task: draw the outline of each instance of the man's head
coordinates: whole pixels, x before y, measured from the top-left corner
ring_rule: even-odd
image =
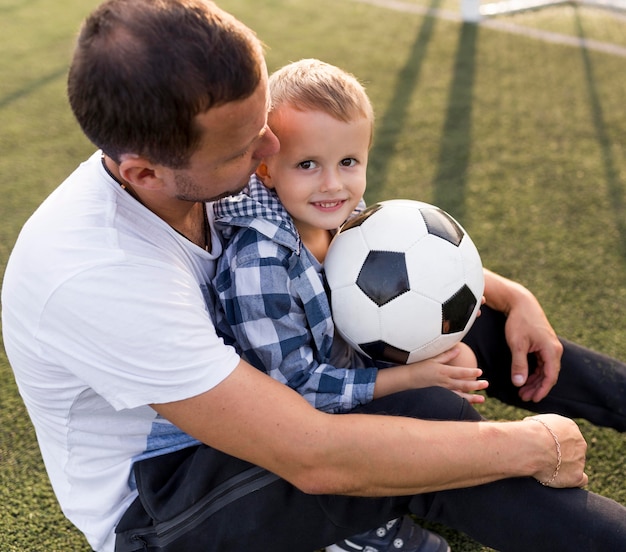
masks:
[[[74,114],[88,138],[118,163],[124,154],[139,155],[155,163],[177,169],[185,168],[204,137],[197,123],[197,116],[213,108],[248,98],[253,94],[262,80],[265,69],[261,43],[251,30],[208,0],[107,0],[87,18],[81,30],[68,78],[68,95]]]

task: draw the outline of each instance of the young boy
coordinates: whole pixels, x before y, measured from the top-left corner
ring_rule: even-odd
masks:
[[[331,312],[323,281],[322,264],[334,232],[354,212],[362,209],[369,149],[371,144],[374,118],[372,107],[364,88],[352,75],[319,60],[303,60],[285,66],[270,77],[271,111],[267,122],[281,143],[280,152],[263,160],[244,193],[214,203],[215,220],[228,241],[219,263],[214,283],[224,312],[217,328],[240,348],[242,356],[258,368],[300,392],[315,408],[330,412],[347,412],[378,397],[411,388],[442,386],[456,391],[473,403],[484,400],[471,392],[487,387],[487,382],[476,379],[481,375],[473,352],[463,343],[433,358],[409,365],[381,369],[347,345],[334,330]],[[395,550],[446,551],[445,540],[412,524],[407,518],[337,544],[327,550]]]

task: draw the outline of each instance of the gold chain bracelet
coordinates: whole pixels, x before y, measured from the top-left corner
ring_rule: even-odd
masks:
[[[541,424],[545,427],[552,437],[554,441],[556,449],[557,459],[556,467],[551,477],[546,481],[539,481],[542,485],[547,486],[554,482],[558,475],[561,467],[562,461],[562,456],[560,443],[557,436],[553,430],[542,420],[538,418],[532,417],[529,419]]]

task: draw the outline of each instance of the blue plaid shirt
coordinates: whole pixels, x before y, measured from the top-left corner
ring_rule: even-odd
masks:
[[[216,225],[223,235],[227,244],[218,262],[214,285],[222,311],[217,314],[216,328],[227,342],[235,345],[246,361],[296,390],[316,408],[328,412],[344,412],[372,400],[377,370],[371,361],[358,354],[335,334],[330,307],[324,284],[321,265],[303,244],[291,218],[275,194],[253,176],[244,192],[236,196],[223,199],[214,204]]]

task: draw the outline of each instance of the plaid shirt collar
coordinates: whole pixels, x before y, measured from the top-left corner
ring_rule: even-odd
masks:
[[[299,254],[302,248],[302,241],[290,215],[285,209],[274,191],[266,188],[256,175],[252,175],[246,187],[240,194],[222,199],[213,204],[216,225],[226,239],[229,239],[237,227],[251,227],[261,234]]]

